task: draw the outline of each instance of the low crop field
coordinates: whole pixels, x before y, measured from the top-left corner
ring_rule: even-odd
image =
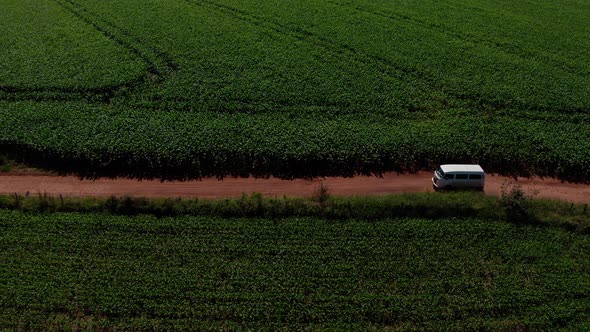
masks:
[[[0,209],[0,329],[66,330],[70,329],[93,330],[104,328],[182,330],[211,329],[311,329],[478,330],[584,330],[590,328],[590,241],[588,236],[545,227],[519,226],[505,222],[470,219],[400,219],[328,221],[316,218],[230,219],[211,217],[156,218],[151,216],[126,217],[103,214],[56,213],[36,214]]]
[[[534,0],[530,1],[480,0],[455,1],[283,0],[0,0],[3,33],[0,37],[0,152],[36,165],[87,176],[123,176],[177,179],[235,175],[276,176],[286,178],[331,175],[377,174],[386,171],[413,171],[430,168],[441,162],[480,163],[488,171],[508,174],[553,176],[572,181],[590,181],[590,37],[590,3],[582,0]]]

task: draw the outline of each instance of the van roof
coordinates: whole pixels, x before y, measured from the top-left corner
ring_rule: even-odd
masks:
[[[440,167],[444,173],[451,172],[469,172],[484,173],[484,171],[481,167],[480,165],[470,164],[447,164],[445,165],[441,165]]]

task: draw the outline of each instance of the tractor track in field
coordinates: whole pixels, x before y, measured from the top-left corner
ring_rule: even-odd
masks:
[[[213,178],[205,178],[201,180],[181,182],[177,181],[165,182],[154,180],[112,179],[82,180],[73,176],[60,176],[39,172],[25,172],[0,174],[0,194],[39,195],[45,194],[54,196],[93,197],[127,196],[155,198],[172,197],[215,199],[220,198],[234,198],[256,192],[268,197],[309,197],[323,184],[329,188],[331,194],[337,196],[365,196],[423,192],[432,192],[430,172],[421,172],[414,174],[403,174],[387,173],[381,178],[372,176],[359,176],[347,178],[337,177],[321,178],[310,180],[283,180],[275,178],[264,179],[246,178],[227,178],[220,180]],[[538,198],[554,199],[584,204],[590,204],[590,185],[567,183],[555,179],[527,178],[515,178],[487,175],[486,180],[485,194],[499,196],[503,185],[511,182],[518,182],[524,191]]]
[[[479,44],[502,52],[512,56],[515,56],[522,60],[533,58],[539,63],[549,63],[555,68],[563,72],[579,76],[582,75],[577,68],[563,61],[560,61],[551,57],[545,56],[537,52],[525,50],[522,46],[515,44],[509,46],[489,38],[478,38],[438,24],[432,23],[410,15],[386,11],[372,10],[357,4],[343,3],[336,0],[330,0],[326,2],[335,6],[346,9],[356,11],[394,21],[402,21],[429,31],[445,35],[464,42],[468,42],[474,44]]]
[[[183,0],[189,4],[205,7],[255,27],[269,31],[273,33],[292,38],[316,48],[320,48],[328,52],[337,59],[346,56],[346,60],[353,61],[358,65],[378,66],[382,73],[392,78],[408,83],[414,83],[420,85],[422,90],[426,91],[435,90],[447,97],[438,101],[447,107],[449,103],[456,103],[461,106],[486,111],[492,109],[496,111],[508,110],[514,108],[525,110],[546,111],[556,111],[551,107],[542,107],[538,105],[528,104],[513,99],[498,100],[477,92],[451,89],[438,79],[436,75],[425,69],[391,60],[381,55],[366,51],[361,48],[323,36],[301,26],[285,23],[266,17],[257,15],[239,8],[212,0]],[[450,34],[454,38],[475,43],[470,38],[432,24],[428,24],[405,15],[397,14],[389,14],[367,10],[356,6],[347,9],[357,11],[391,20],[401,20],[431,31]],[[559,109],[570,113],[584,113],[588,110],[581,108],[573,108],[569,109]],[[422,106],[416,105],[410,107],[413,112],[425,111]],[[488,42],[484,45],[501,49],[499,45]],[[343,7],[340,3],[333,1],[328,1],[332,6]],[[526,56],[514,53],[521,59]]]
[[[128,31],[122,28],[92,12],[74,0],[52,0],[59,7],[101,34],[111,42],[122,47],[146,64],[146,70],[139,76],[128,81],[112,85],[93,87],[34,87],[0,86],[0,100],[9,101],[70,101],[85,100],[89,102],[96,102],[109,103],[116,96],[129,93],[147,84],[161,84],[180,68],[168,54],[154,46],[147,45],[142,39],[133,35]]]

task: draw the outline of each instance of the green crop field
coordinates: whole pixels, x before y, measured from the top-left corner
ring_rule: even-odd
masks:
[[[226,219],[215,217],[156,218],[151,216],[124,217],[105,214],[51,213],[37,214],[0,210],[0,329],[43,330],[155,329],[164,330],[316,329],[471,330],[587,330],[590,326],[590,240],[588,236],[546,227],[520,226],[504,222],[469,219],[400,219],[328,221],[316,218],[258,219]]]
[[[455,1],[281,0],[0,0],[2,29],[0,37],[0,152],[29,163],[83,176],[122,176],[178,179],[234,175],[277,176],[286,178],[333,175],[376,174],[386,171],[416,171],[451,162],[480,163],[487,171],[515,175],[553,176],[572,181],[590,182],[590,2],[579,0],[486,1],[482,0]]]

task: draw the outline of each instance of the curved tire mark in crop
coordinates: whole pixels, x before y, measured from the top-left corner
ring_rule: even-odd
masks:
[[[62,101],[85,100],[92,102],[100,102],[109,103],[112,98],[124,91],[127,92],[147,83],[149,78],[155,84],[160,84],[171,74],[179,68],[174,61],[164,52],[154,47],[146,47],[142,40],[132,35],[127,31],[93,13],[73,0],[52,0],[59,6],[106,37],[110,41],[122,47],[137,57],[147,65],[147,70],[141,75],[129,81],[123,83],[91,88],[81,87],[36,87],[0,86],[0,100],[11,101]]]
[[[145,46],[145,41],[133,35],[127,30],[121,28],[99,16],[98,14],[92,12],[73,0],[52,0],[56,2],[61,1],[69,4],[74,8],[67,9],[82,20],[91,25],[97,30],[114,42],[124,47],[150,65],[149,71],[155,74],[162,75],[169,71],[177,70],[178,66],[167,53],[153,46]],[[94,17],[94,21],[86,17],[80,17],[85,14]],[[107,26],[117,31],[117,33],[109,32]]]

